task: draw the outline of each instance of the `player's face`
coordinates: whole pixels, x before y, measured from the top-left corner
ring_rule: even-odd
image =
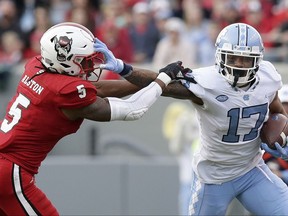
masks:
[[[227,57],[227,65],[234,67],[241,68],[250,68],[254,66],[254,57],[244,56],[232,55],[228,54]]]
[[[84,58],[82,62],[81,61],[81,65],[83,69],[86,73],[87,74],[89,74],[93,72],[94,70],[94,62],[93,60],[95,59],[91,58]]]
[[[91,55],[84,58],[81,63],[80,62],[83,71],[81,75],[82,75],[82,78],[87,79],[89,78],[90,81],[98,81],[98,78],[99,80],[101,74],[100,65],[104,63],[104,57],[100,56],[100,54],[99,53],[95,53]]]

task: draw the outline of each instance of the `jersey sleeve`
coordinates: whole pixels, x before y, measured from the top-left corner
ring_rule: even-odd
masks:
[[[73,82],[72,82],[67,85],[64,86],[58,93],[57,101],[60,108],[80,108],[91,104],[95,102],[96,100],[97,92],[95,87],[91,83],[87,81],[78,80]]]
[[[260,71],[258,72],[262,72],[259,74],[262,84],[263,82],[263,88],[268,92],[267,95],[269,99],[270,102],[272,102],[275,96],[277,91],[282,87],[282,80],[281,76],[271,62],[266,61],[262,61],[261,66],[263,69]]]
[[[265,79],[271,80],[276,84],[272,85],[275,87],[275,90],[279,90],[281,88],[282,84],[282,80],[281,76],[277,70],[272,63],[267,61],[263,61],[262,66],[264,69],[264,73],[267,78]]]
[[[183,79],[181,80],[182,84],[183,85],[190,91],[198,97],[201,98],[203,98],[205,94],[205,90],[204,89],[210,88],[209,84],[206,84],[207,80],[202,78],[203,77],[203,73],[206,74],[211,72],[209,71],[205,71],[206,68],[200,68],[196,69],[193,69],[192,75],[193,74],[195,81],[196,79],[197,84],[191,82]]]

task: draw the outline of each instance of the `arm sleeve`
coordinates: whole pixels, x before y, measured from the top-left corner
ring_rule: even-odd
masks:
[[[117,98],[111,97],[106,98],[109,100],[109,101],[111,109],[111,120],[109,121],[122,120],[128,121],[140,119],[146,112],[149,108],[157,99],[162,93],[162,89],[157,83],[153,82],[151,84],[132,95],[131,97],[125,100]]]

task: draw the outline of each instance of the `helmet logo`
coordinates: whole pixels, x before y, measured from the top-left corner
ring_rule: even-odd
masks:
[[[60,36],[59,41],[57,37],[56,36],[54,41],[55,43],[55,49],[57,53],[57,60],[61,62],[63,62],[70,59],[70,57],[68,55],[71,49],[72,42],[73,40],[68,38],[67,36]]]

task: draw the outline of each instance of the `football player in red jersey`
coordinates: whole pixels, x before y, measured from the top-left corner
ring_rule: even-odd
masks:
[[[40,40],[41,48],[41,56],[36,56],[27,63],[23,74],[18,85],[16,93],[7,106],[7,112],[4,118],[0,123],[0,215],[59,215],[56,209],[46,196],[35,184],[34,175],[38,173],[39,166],[51,150],[61,138],[78,130],[84,119],[99,121],[128,120],[137,120],[142,116],[161,94],[164,89],[182,68],[181,63],[177,62],[167,66],[165,72],[160,72],[156,79],[148,86],[136,92],[139,89],[128,82],[118,83],[116,96],[122,97],[135,92],[131,97],[125,100],[113,97],[103,98],[105,88],[100,85],[98,90],[87,78],[92,74],[99,78],[99,60],[105,70],[105,62],[101,62],[101,56],[95,47],[97,41],[88,29],[75,23],[62,23],[48,29]],[[133,68],[129,65],[122,63],[120,75],[127,76]],[[106,92],[108,94],[112,87]]]

